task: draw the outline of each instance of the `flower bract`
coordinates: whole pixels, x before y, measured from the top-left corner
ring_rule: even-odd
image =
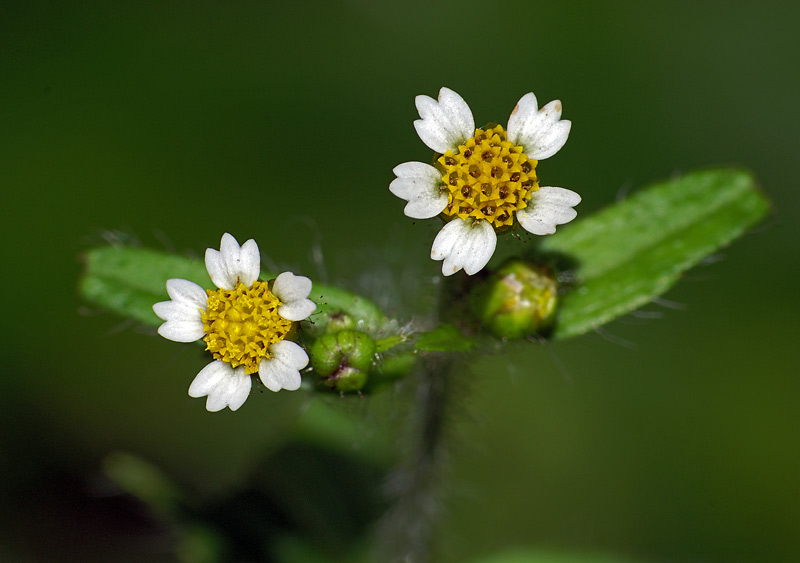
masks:
[[[290,339],[296,323],[306,319],[317,306],[308,298],[313,284],[308,278],[287,272],[282,273],[271,283],[260,281],[260,254],[256,242],[251,239],[240,246],[233,236],[227,233],[221,239],[220,250],[206,249],[205,263],[210,277],[217,289],[206,290],[193,282],[182,279],[169,279],[166,286],[170,301],[157,303],[152,307],[157,316],[165,321],[157,330],[164,338],[179,342],[191,342],[203,339],[214,360],[199,372],[189,387],[189,395],[193,397],[207,396],[206,409],[213,412],[229,407],[234,412],[246,401],[251,389],[251,374],[257,373],[265,386],[272,391],[299,389],[301,382],[300,370],[306,367],[309,360],[305,350]]]
[[[535,235],[553,234],[557,225],[571,221],[577,215],[573,207],[582,200],[578,194],[568,189],[540,185],[536,169],[539,161],[554,155],[566,143],[572,122],[561,119],[562,107],[560,100],[552,101],[540,109],[533,93],[524,94],[512,112],[506,129],[499,125],[477,129],[470,109],[461,96],[447,88],[441,88],[437,101],[425,95],[415,99],[420,118],[413,123],[422,141],[438,154],[434,165],[408,161],[394,168],[395,179],[390,185],[390,192],[408,202],[403,212],[408,216],[419,220],[439,216],[446,222],[435,238],[431,250],[431,258],[443,261],[442,272],[446,277],[462,269],[468,274],[475,274],[487,264],[495,250],[497,235],[518,226]]]

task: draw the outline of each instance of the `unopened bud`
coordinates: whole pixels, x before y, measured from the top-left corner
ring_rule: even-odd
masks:
[[[470,298],[470,306],[474,315],[498,337],[514,339],[533,334],[551,325],[555,315],[557,300],[557,283],[549,269],[520,260],[514,259],[504,264],[488,278],[475,287]]]
[[[339,312],[331,315],[325,330],[328,332],[336,332],[342,330],[355,328],[356,323],[352,317],[344,313]]]
[[[340,392],[355,391],[360,390],[366,384],[368,371],[371,367],[376,349],[375,343],[366,333],[347,329],[343,329],[333,333],[328,333],[317,339],[311,347],[310,360],[315,372],[322,378],[323,384]]]

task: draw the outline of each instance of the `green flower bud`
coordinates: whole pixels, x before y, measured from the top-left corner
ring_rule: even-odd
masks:
[[[515,339],[533,334],[551,325],[554,319],[557,302],[557,283],[549,269],[543,266],[538,266],[518,259],[514,259],[505,263],[495,272],[474,288],[470,298],[470,306],[474,315],[498,337]]]
[[[342,393],[362,390],[367,381],[367,373],[363,371],[347,366],[345,366],[323,380],[323,383],[330,388]]]
[[[352,317],[344,313],[339,312],[331,315],[325,330],[328,332],[336,332],[342,330],[355,328],[356,323]]]
[[[367,379],[367,374],[371,367],[376,349],[375,343],[366,333],[347,329],[342,329],[337,332],[326,334],[316,340],[310,349],[310,361],[315,372],[322,378],[322,382],[327,386],[340,392],[357,391],[365,386]]]

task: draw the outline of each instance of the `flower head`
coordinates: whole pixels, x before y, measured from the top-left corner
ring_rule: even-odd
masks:
[[[552,234],[558,225],[571,221],[577,215],[573,207],[581,201],[580,195],[567,189],[540,185],[536,171],[538,161],[554,155],[566,143],[572,122],[560,119],[562,110],[561,101],[552,101],[539,110],[534,93],[524,95],[512,112],[505,130],[499,125],[476,130],[471,110],[461,96],[447,88],[441,88],[437,101],[425,95],[415,99],[420,118],[414,125],[422,141],[439,155],[434,166],[418,162],[406,162],[394,168],[395,178],[389,188],[393,194],[408,201],[404,211],[408,217],[423,219],[440,215],[445,223],[433,242],[431,257],[435,260],[443,260],[442,273],[447,276],[463,268],[467,274],[475,274],[485,266],[495,251],[497,234],[519,226],[536,235]]]
[[[251,388],[251,374],[257,373],[265,386],[273,391],[298,389],[301,383],[300,370],[308,365],[308,356],[300,346],[288,339],[296,323],[308,317],[317,307],[308,299],[312,286],[308,278],[284,271],[271,284],[260,280],[260,256],[257,244],[251,239],[240,246],[233,236],[227,233],[221,239],[220,250],[206,249],[205,262],[210,277],[217,289],[207,290],[188,280],[171,278],[166,284],[170,301],[156,303],[153,308],[157,316],[165,321],[157,330],[164,338],[179,342],[191,342],[202,339],[215,359],[198,373],[189,388],[189,395],[193,397],[208,396],[206,408],[213,413],[227,407],[235,411],[246,401]]]

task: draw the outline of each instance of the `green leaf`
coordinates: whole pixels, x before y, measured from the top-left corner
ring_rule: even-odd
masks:
[[[563,339],[585,333],[641,306],[667,291],[685,271],[738,236],[764,216],[769,207],[768,201],[757,189],[751,174],[740,170],[722,169],[694,172],[679,178],[656,184],[596,214],[564,227],[543,242],[542,251],[562,254],[578,263],[575,272],[578,282],[575,288],[564,296],[559,311],[554,337]]]
[[[197,283],[204,288],[212,287],[203,261],[185,256],[178,256],[141,248],[108,246],[89,250],[85,255],[86,269],[80,284],[80,291],[84,298],[95,304],[148,325],[157,326],[163,322],[153,313],[152,304],[167,300],[166,281],[171,278],[183,278]],[[310,298],[317,303],[317,311],[311,318],[318,328],[324,326],[333,314],[342,313],[352,318],[360,331],[374,332],[386,322],[383,312],[367,299],[335,287],[314,283]],[[274,278],[275,274],[262,271],[261,277],[266,280]]]
[[[431,331],[420,334],[416,342],[417,349],[424,351],[437,351],[441,352],[456,351],[465,351],[470,349],[474,344],[473,340],[463,335],[454,325],[444,324]]]
[[[108,455],[103,462],[103,468],[106,476],[129,493],[135,496],[155,511],[164,516],[174,517],[183,502],[183,496],[177,485],[170,480],[167,475],[152,464],[132,454],[126,452],[118,451]]]
[[[169,299],[166,293],[166,280],[172,278],[183,278],[207,287],[211,285],[204,265],[202,261],[180,256],[174,256],[156,251],[138,248],[109,246],[92,249],[85,254],[86,269],[80,284],[80,290],[84,298],[93,303],[102,307],[152,326],[159,326],[162,322],[151,309],[154,303]]]

